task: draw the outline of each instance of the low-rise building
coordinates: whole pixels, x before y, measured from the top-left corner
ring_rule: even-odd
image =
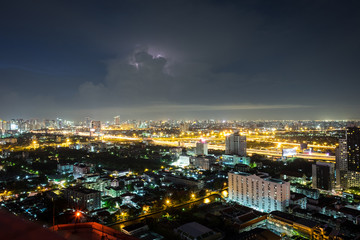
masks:
[[[101,208],[101,192],[99,191],[94,190],[80,187],[70,187],[64,190],[64,195],[67,202],[70,207],[91,211],[94,210]]]
[[[305,195],[292,192],[291,191],[290,204],[298,205],[301,209],[306,209],[307,205],[307,197]]]
[[[105,190],[106,192],[106,188],[111,186],[111,179],[106,177],[99,177],[101,178],[97,178],[95,181],[91,182],[84,182],[83,185],[86,188],[95,190],[100,191],[103,196],[106,195]]]
[[[133,235],[133,236],[141,232],[148,231],[149,229],[148,225],[141,223],[136,223],[122,228],[122,232],[128,235]]]
[[[214,240],[221,239],[222,237],[221,233],[216,232],[211,229],[196,222],[192,222],[183,225],[175,229],[175,233],[179,235],[181,239],[188,240]]]
[[[83,239],[100,240],[104,239],[113,240],[137,240],[138,238],[124,234],[114,229],[95,222],[88,222],[86,223],[66,224],[56,225],[50,228],[52,232],[56,232],[60,236],[61,236],[65,239]]]
[[[75,167],[71,164],[57,164],[57,172],[61,174],[66,174],[73,173],[73,167]]]
[[[319,199],[320,195],[320,191],[317,189],[313,189],[309,188],[299,185],[291,185],[291,191],[294,192],[305,195],[308,198],[315,199]]]
[[[237,164],[241,164],[250,165],[250,158],[245,156],[233,155],[229,155],[225,154],[220,158],[222,159],[221,161],[224,165],[228,165],[233,166]]]
[[[296,216],[291,214],[278,211],[274,211],[269,214],[267,219],[268,221],[268,228],[276,232],[284,233],[289,236],[291,236],[299,234],[311,239],[313,235],[314,229],[319,225],[317,222],[299,217]]]
[[[324,225],[326,226],[318,226],[314,229],[312,237],[313,240],[343,240],[344,238],[339,234],[339,230],[337,230],[328,226]]]
[[[78,178],[82,177],[87,174],[90,174],[91,172],[91,166],[83,163],[76,163],[78,164],[74,164],[73,169],[73,174],[74,178]]]
[[[177,185],[181,185],[189,187],[194,187],[200,189],[204,186],[204,182],[202,180],[198,180],[182,177],[175,176],[171,175],[167,175],[165,180],[169,180],[170,181]]]
[[[239,240],[260,240],[258,239],[265,240],[281,240],[282,238],[274,233],[267,229],[260,228],[256,228],[249,231],[243,232],[240,237]]]
[[[205,156],[201,155],[203,156],[198,156],[194,158],[193,163],[193,164],[195,167],[196,168],[206,170],[210,170],[212,165],[216,162],[216,161],[215,157],[211,156]]]

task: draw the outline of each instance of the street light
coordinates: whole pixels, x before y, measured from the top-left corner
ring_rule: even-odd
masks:
[[[81,216],[82,215],[80,211],[76,211],[75,214],[75,221],[74,228],[74,232],[76,232],[76,225],[77,221]]]

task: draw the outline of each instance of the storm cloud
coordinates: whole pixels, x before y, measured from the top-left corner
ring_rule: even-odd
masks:
[[[61,117],[78,120],[90,115],[103,121],[119,114],[127,118],[155,119],[166,118],[268,119],[349,119],[360,118],[360,105],[358,95],[360,71],[360,32],[359,2],[355,1],[342,2],[338,1],[174,1],[39,1],[34,4],[27,1],[14,1],[3,4],[0,10],[0,27],[3,33],[0,37],[0,118],[27,117]]]

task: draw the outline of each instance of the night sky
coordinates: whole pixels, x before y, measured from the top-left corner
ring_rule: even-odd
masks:
[[[177,1],[173,0],[155,1],[77,1],[14,1],[0,2],[0,118],[53,118],[60,117],[71,120],[81,120],[87,116],[102,120],[112,120],[113,116],[120,115],[122,119],[217,119],[221,120],[294,119],[360,119],[360,1],[299,0],[273,1]]]

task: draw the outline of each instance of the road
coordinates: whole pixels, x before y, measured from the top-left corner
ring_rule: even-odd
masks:
[[[325,154],[318,153],[306,154],[298,153],[293,157],[297,157],[312,160],[320,160],[326,162],[335,162],[335,156],[328,156]],[[283,152],[270,150],[250,149],[248,147],[247,152],[253,154],[258,154],[277,157],[281,157]],[[156,140],[152,139],[154,143],[160,145],[179,146],[178,142],[170,141],[164,141]],[[208,147],[210,149],[221,150],[225,150],[225,146],[221,145],[209,144]],[[195,147],[197,143],[182,143],[182,146],[187,147]]]
[[[201,138],[193,138],[185,137],[183,138],[153,138],[149,139],[155,144],[160,145],[175,146],[181,146],[189,148],[192,148],[196,146],[196,142]],[[319,153],[313,152],[310,154],[298,153],[292,157],[297,157],[312,160],[318,160],[326,162],[335,162],[335,156],[329,156],[324,153]],[[281,150],[263,149],[265,150],[258,149],[254,149],[248,148],[247,151],[250,154],[258,154],[276,157],[281,157],[282,155]],[[100,136],[101,139],[110,141],[113,140],[138,141],[147,140],[139,137],[132,137],[113,135],[107,134]],[[223,142],[225,138],[213,138],[211,137],[207,140],[212,142],[217,141],[220,143],[214,144],[209,143],[208,148],[216,150],[226,150]],[[290,146],[299,147],[300,145],[299,143],[281,142],[275,142],[269,141],[272,143],[279,144],[283,146]],[[308,147],[331,149],[336,148],[333,146],[326,146],[312,145],[308,145]],[[77,135],[91,135],[87,132],[81,132]],[[259,136],[254,137],[248,137],[249,140],[259,138]],[[268,135],[263,137],[268,138]]]

